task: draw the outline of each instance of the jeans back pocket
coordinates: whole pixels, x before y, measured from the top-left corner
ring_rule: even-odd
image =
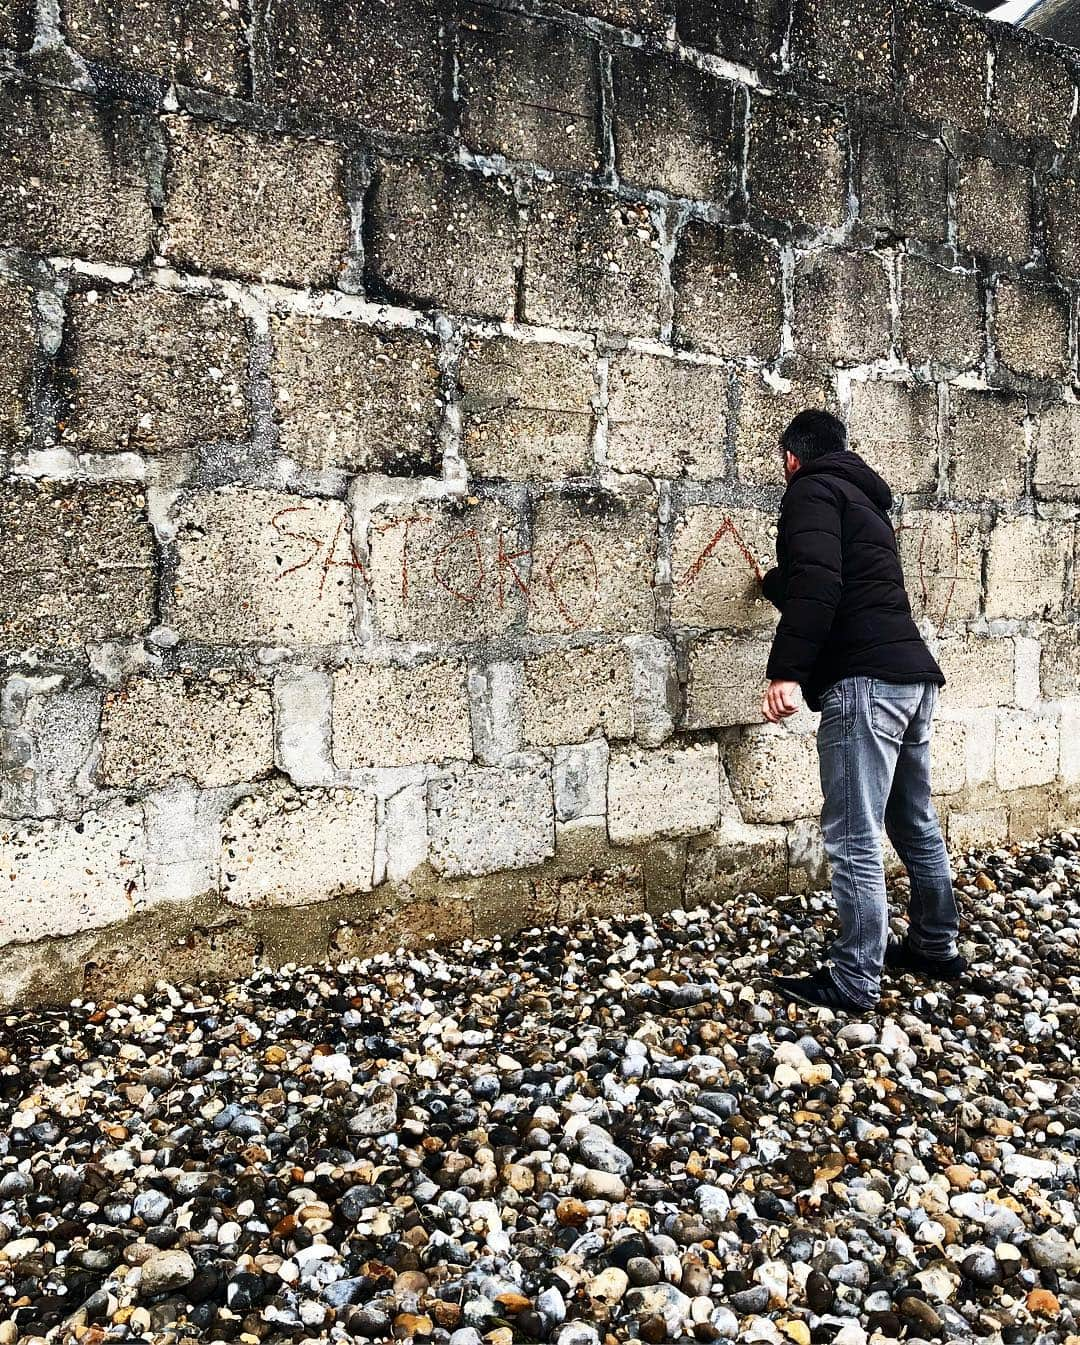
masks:
[[[926,689],[924,683],[899,684],[872,677],[869,681],[869,692],[871,723],[874,732],[896,742],[902,741],[912,720],[918,714]]]

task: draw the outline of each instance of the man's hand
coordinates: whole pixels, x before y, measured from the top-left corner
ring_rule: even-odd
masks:
[[[798,700],[799,686],[798,682],[783,680],[772,680],[764,692],[762,707],[763,718],[770,722],[776,723],[796,712],[799,707]]]

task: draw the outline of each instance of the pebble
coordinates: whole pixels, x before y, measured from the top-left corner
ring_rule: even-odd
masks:
[[[152,1296],[190,1284],[195,1278],[196,1268],[192,1257],[184,1250],[165,1250],[152,1253],[141,1265],[141,1291],[144,1296]]]
[[[589,1168],[577,1181],[576,1188],[579,1195],[586,1200],[602,1200],[614,1203],[622,1202],[626,1197],[626,1185],[617,1174]]]
[[[700,910],[610,917],[340,965],[262,971],[214,990],[162,983],[149,995],[5,1015],[0,1042],[0,1345],[76,1340],[82,1345],[316,1345],[412,1338],[428,1345],[604,1345],[730,1340],[797,1345],[986,1340],[993,1345],[1080,1345],[1080,1105],[1073,1047],[1080,1025],[1080,852],[1071,833],[959,858],[957,884],[970,977],[955,987],[886,975],[880,1011],[860,1019],[782,1006],[757,977],[764,964],[801,971],[822,954],[832,916],[828,894],[745,896]]]
[[[1072,1273],[1080,1272],[1080,1248],[1075,1241],[1066,1238],[1057,1230],[1051,1230],[1043,1234],[1031,1237],[1027,1244],[1027,1251],[1032,1263],[1041,1268],[1065,1271]]]

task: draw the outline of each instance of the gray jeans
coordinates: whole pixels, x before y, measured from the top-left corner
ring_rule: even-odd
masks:
[[[866,1007],[876,1003],[888,934],[888,911],[882,854],[883,827],[910,875],[909,938],[912,947],[934,959],[955,956],[958,918],[947,853],[930,788],[930,735],[938,688],[933,682],[899,684],[861,675],[843,679],[824,692],[817,740],[824,803],[821,824],[841,933],[829,950],[833,977],[845,994]]]

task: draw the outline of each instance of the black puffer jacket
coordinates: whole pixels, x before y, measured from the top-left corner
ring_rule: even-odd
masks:
[[[893,498],[889,485],[852,450],[831,453],[802,466],[790,480],[781,505],[777,543],[778,566],[765,574],[763,593],[781,612],[767,667],[768,678],[798,681],[810,709],[820,709],[820,696],[831,684],[847,676],[864,675],[902,683],[933,681],[942,686],[946,680],[915,625],[905,587],[893,526],[887,514]]]

